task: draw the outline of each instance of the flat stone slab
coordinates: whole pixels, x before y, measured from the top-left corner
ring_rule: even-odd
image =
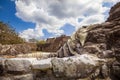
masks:
[[[15,58],[11,58],[13,59],[8,59],[4,62],[6,67],[7,72],[8,71],[12,71],[25,72],[29,72],[31,69],[31,62],[27,59]]]
[[[37,70],[47,70],[52,68],[51,59],[52,58],[48,58],[48,59],[39,60],[35,60],[32,64],[32,69]]]

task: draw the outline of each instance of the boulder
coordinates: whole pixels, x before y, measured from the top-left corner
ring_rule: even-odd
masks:
[[[18,74],[21,73],[19,74],[29,72],[31,69],[31,62],[25,59],[13,58],[11,59],[7,59],[5,62],[6,70],[9,72],[14,74],[15,71],[15,75],[17,72]]]
[[[71,78],[75,79],[76,78],[84,78],[89,77],[90,74],[101,66],[103,66],[101,65],[105,62],[104,61],[103,59],[100,59],[93,55],[84,54],[82,55],[77,56],[66,58],[55,58],[51,60],[53,68],[53,71],[56,77],[63,77],[71,79]]]

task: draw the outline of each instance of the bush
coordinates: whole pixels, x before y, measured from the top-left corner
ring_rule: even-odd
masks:
[[[46,44],[46,41],[45,40],[41,40],[36,43],[38,44]]]
[[[1,22],[0,23],[0,43],[3,44],[19,44],[24,42],[24,40],[18,36],[18,35],[13,28],[9,25],[5,23]]]

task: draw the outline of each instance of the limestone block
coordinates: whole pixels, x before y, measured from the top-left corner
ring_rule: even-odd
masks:
[[[30,65],[31,67],[31,62],[29,60],[25,59],[18,58],[14,58],[12,59],[7,59],[5,62],[6,69],[7,71],[11,71],[24,72],[29,72],[31,68]]]
[[[47,70],[52,68],[51,59],[52,58],[47,58],[49,59],[38,60],[34,60],[33,64],[32,65],[32,69],[37,70]]]
[[[53,71],[56,77],[60,77],[73,78],[83,78],[87,77],[94,71],[99,67],[102,66],[102,65],[104,61],[103,59],[100,59],[93,55],[85,54],[83,54],[83,55],[71,57],[67,58],[69,57],[63,58],[55,58],[51,60],[53,68]]]

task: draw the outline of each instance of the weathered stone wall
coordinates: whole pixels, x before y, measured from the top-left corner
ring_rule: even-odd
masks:
[[[1,45],[0,43],[0,56],[6,56],[4,55],[11,56],[15,56],[19,54],[25,54],[29,53],[33,51],[36,51],[37,47],[37,45],[33,43],[23,43],[25,44],[20,44],[6,45]]]
[[[56,52],[58,53],[53,55],[49,55],[50,57],[55,56],[60,58],[50,58],[41,60],[20,58],[6,59],[1,59],[0,62],[0,80],[75,80],[79,79],[88,80],[120,80],[120,18],[119,14],[120,10],[120,1],[116,6],[112,8],[110,12],[110,16],[107,21],[101,24],[97,24],[88,26],[89,27],[84,26],[84,27],[79,29],[76,33],[72,35],[70,39]],[[74,57],[69,57],[72,56]]]
[[[87,80],[92,78],[92,75],[89,75],[94,71],[96,71],[96,76],[98,76],[100,72],[96,70],[105,63],[105,61],[104,59],[100,59],[98,58],[94,55],[90,55],[84,54],[85,55],[80,55],[72,57],[66,58],[51,58],[40,60],[35,59],[37,58],[14,58],[8,59],[4,58],[0,58],[0,80],[74,80],[83,79],[87,79]]]
[[[119,21],[120,19],[120,3],[118,2],[117,4],[112,7],[109,13],[109,18],[108,16],[107,22],[114,21]]]
[[[38,49],[38,51],[49,52],[56,52],[60,47],[64,45],[64,43],[68,42],[67,41],[70,37],[71,36],[62,35],[59,37],[53,38],[49,38],[47,39],[45,44],[39,44],[38,47],[37,51]]]
[[[114,62],[110,62],[105,65],[108,67],[108,71],[112,80],[120,80],[120,2],[111,8],[109,15],[110,13],[110,15],[106,21],[106,22],[99,24],[95,24],[87,26],[84,26],[77,30],[71,37],[57,52],[56,56],[59,57],[59,58],[72,56],[80,54],[93,54],[102,59],[107,59],[111,58],[116,60]],[[106,73],[101,72],[101,76],[104,80],[105,79]],[[51,55],[52,57],[52,54]]]

